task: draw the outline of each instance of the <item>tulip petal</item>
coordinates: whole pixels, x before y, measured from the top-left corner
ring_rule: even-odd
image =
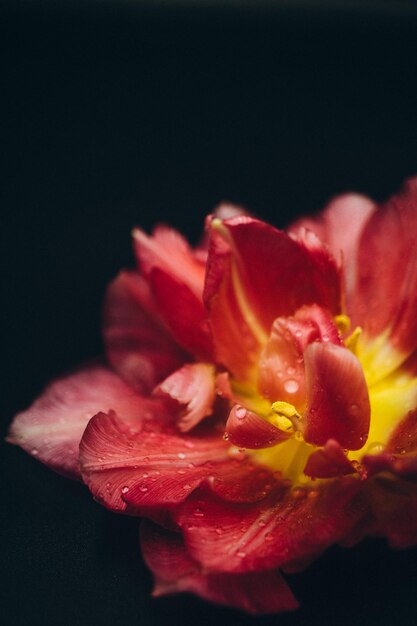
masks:
[[[154,392],[157,395],[166,395],[180,404],[183,409],[177,421],[178,428],[183,432],[187,432],[199,423],[205,417],[212,413],[215,396],[215,371],[212,365],[204,363],[195,363],[193,364],[187,364],[175,372],[161,383],[157,387]]]
[[[173,337],[179,345],[200,360],[212,360],[212,346],[206,319],[206,314],[201,297],[201,293],[197,295],[187,284],[181,281],[176,276],[156,266],[150,273],[149,280],[153,295],[157,305],[159,313],[170,330]]]
[[[149,409],[150,401],[137,394],[112,372],[101,366],[92,366],[52,382],[29,409],[17,415],[14,419],[9,432],[8,441],[20,446],[30,454],[57,472],[72,478],[80,478],[79,463],[79,442],[90,418],[102,409],[105,410],[116,409],[125,420],[129,419],[133,424],[140,425],[142,416]]]
[[[316,305],[308,305],[298,310],[294,316],[277,318],[274,322],[269,340],[261,354],[259,362],[259,378],[258,385],[261,394],[272,402],[279,400],[289,402],[301,410],[305,403],[305,379],[304,352],[307,346],[314,341],[321,341],[334,343],[340,346],[341,342],[337,328],[328,313]]]
[[[314,555],[341,539],[356,521],[360,513],[355,509],[349,507],[349,502],[357,491],[360,481],[343,477],[316,488],[305,488],[289,489],[283,486],[270,492],[269,496],[254,504],[236,504],[225,501],[201,489],[196,491],[180,508],[177,514],[177,521],[183,532],[186,545],[192,557],[205,567],[221,571],[238,573],[270,569]]]
[[[154,229],[152,236],[148,236],[138,228],[133,230],[133,241],[135,253],[142,273],[148,277],[154,268],[159,268],[189,287],[197,297],[201,298],[204,280],[205,264],[199,260],[185,239],[175,230],[166,226],[161,225]]]
[[[395,430],[392,434],[384,450],[378,454],[370,454],[365,456],[362,462],[367,469],[370,475],[382,472],[390,472],[397,475],[406,477],[407,476],[412,477],[417,475],[417,409],[409,412],[407,416],[400,422]]]
[[[328,439],[335,439],[345,449],[353,450],[360,449],[366,441],[369,429],[370,419],[370,407],[368,391],[362,368],[357,358],[346,348],[328,343],[313,343],[308,346],[305,353],[307,401],[307,406],[304,418],[304,439],[310,443],[317,445],[324,445]]]
[[[292,610],[297,608],[298,604],[281,575],[276,571],[235,575],[212,572],[203,572],[202,568],[189,556],[180,535],[171,533],[144,520],[141,527],[141,545],[145,561],[155,576],[154,597],[181,592],[191,592],[207,600],[259,615]]]
[[[241,452],[235,451],[241,455],[242,460],[228,471],[212,477],[207,481],[210,490],[220,498],[229,502],[242,503],[256,502],[265,498],[277,485],[277,480],[281,479],[280,473],[272,472],[267,468],[256,463],[252,463],[249,459],[244,457]]]
[[[107,357],[110,363],[125,381],[140,392],[150,391],[158,382],[180,366],[186,357],[182,351],[172,340],[159,317],[146,282],[134,272],[121,272],[117,278],[109,285],[104,304],[103,331]]]
[[[230,412],[226,425],[227,440],[231,443],[241,448],[255,449],[272,447],[279,443],[288,439],[290,434],[279,429],[262,417],[240,405],[235,405]]]
[[[360,241],[358,258],[359,272],[358,287],[351,305],[356,323],[363,326],[368,338],[375,338],[388,329],[388,343],[399,353],[392,363],[392,368],[396,368],[409,355],[417,349],[417,317],[415,313],[417,305],[417,177],[408,181],[399,195],[395,196],[372,215],[364,230]]]
[[[308,476],[315,478],[330,478],[350,474],[355,472],[355,468],[346,456],[340,445],[337,441],[331,439],[326,442],[324,447],[316,451],[311,454],[304,469],[304,473]]]
[[[292,225],[289,232],[299,238],[303,229],[307,229],[315,233],[322,242],[326,244],[336,260],[341,261],[343,265],[346,291],[349,298],[355,287],[357,275],[357,252],[360,236],[371,215],[375,210],[376,206],[371,200],[364,196],[349,193],[337,197],[315,218],[303,218]]]
[[[338,271],[334,262],[328,254],[325,260],[322,254],[316,254],[284,233],[258,220],[245,216],[240,216],[223,221],[213,220],[213,232],[209,257],[204,298],[209,311],[209,320],[214,338],[216,352],[221,363],[238,378],[248,375],[260,349],[266,342],[273,323],[277,317],[291,315],[302,306],[313,302],[335,313],[340,311],[340,289]]]
[[[231,462],[228,453],[228,446],[218,436],[205,438],[177,436],[168,432],[156,432],[152,430],[133,431],[112,411],[108,414],[100,413],[90,420],[80,443],[80,462],[83,479],[97,500],[111,510],[122,511],[131,508],[142,511],[149,507],[170,506],[184,500],[201,482],[221,469],[222,464],[228,467]]]

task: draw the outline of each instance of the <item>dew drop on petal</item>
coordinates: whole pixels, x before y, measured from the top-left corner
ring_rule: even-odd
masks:
[[[223,439],[226,441],[228,441],[230,437],[230,434],[227,432],[226,431],[223,435]]]
[[[295,368],[291,366],[290,365],[287,369],[287,374],[290,376],[294,376],[294,375],[296,372]]]
[[[246,552],[242,551],[238,551],[237,554],[237,555],[239,558],[243,558],[246,557]]]
[[[201,507],[197,507],[194,511],[193,513],[195,517],[204,517],[204,512],[202,508]]]
[[[121,491],[122,491],[123,494],[127,493],[129,491],[129,487],[128,486],[124,486]]]
[[[139,486],[139,490],[143,493],[147,492],[148,491],[148,487],[144,484],[142,484]]]
[[[177,454],[178,458],[180,459],[184,459],[186,458],[186,454],[182,452],[181,452]]]
[[[241,406],[240,406],[236,408],[235,413],[237,419],[241,420],[245,419],[247,412],[245,408]]]
[[[289,393],[295,393],[299,390],[299,385],[297,381],[293,379],[289,379],[284,382],[284,387],[288,394]]]
[[[187,491],[191,490],[192,488],[192,487],[189,483],[185,483],[183,486],[183,489]]]

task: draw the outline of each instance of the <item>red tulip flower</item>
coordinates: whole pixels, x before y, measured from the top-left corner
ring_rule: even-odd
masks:
[[[160,225],[150,237],[136,229],[132,235],[139,269],[122,272],[110,285],[105,299],[103,332],[108,364],[91,365],[52,383],[28,410],[16,416],[8,438],[60,474],[83,480],[97,500],[111,510],[143,517],[141,536],[143,555],[155,577],[155,595],[188,591],[207,599],[258,614],[291,610],[298,605],[282,575],[302,570],[332,544],[352,545],[364,536],[386,536],[393,547],[417,544],[417,181],[410,180],[399,195],[380,207],[358,194],[338,197],[317,218],[303,219],[284,232],[227,206],[208,218],[205,239],[195,250],[176,232]]]

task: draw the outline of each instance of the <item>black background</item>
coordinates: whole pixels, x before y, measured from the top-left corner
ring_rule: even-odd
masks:
[[[2,435],[15,412],[27,406],[52,377],[101,352],[100,307],[105,286],[122,266],[132,265],[129,231],[137,223],[148,229],[157,221],[168,221],[196,242],[204,216],[223,198],[241,203],[281,227],[300,214],[317,210],[334,194],[351,188],[382,199],[398,188],[403,178],[417,172],[417,12],[406,5],[363,3],[359,7],[323,8],[295,3],[293,8],[236,6],[146,6],[133,3],[14,3],[1,8],[3,157],[1,192],[2,240]],[[58,477],[14,447],[3,444],[2,517],[4,544],[1,557],[5,573],[1,586],[1,623],[12,626],[34,623],[89,626],[252,623],[253,618],[187,596],[150,600],[151,578],[141,560],[137,538],[137,520],[109,513],[93,502],[86,488]],[[302,575],[292,576],[289,582],[303,605],[298,613],[257,619],[255,623],[290,626],[324,624],[356,625],[393,624],[403,626],[417,622],[417,550],[390,552],[382,541],[370,540],[351,550],[334,548]]]

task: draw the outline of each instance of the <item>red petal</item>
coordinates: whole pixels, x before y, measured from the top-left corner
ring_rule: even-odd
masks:
[[[356,521],[359,512],[348,507],[361,482],[347,478],[327,482],[316,488],[281,489],[272,491],[268,497],[254,504],[232,504],[201,490],[197,491],[181,506],[177,520],[184,533],[185,542],[191,555],[205,567],[235,573],[271,569],[316,554],[343,537]]]
[[[337,328],[328,313],[316,305],[304,306],[296,312],[295,316],[287,318],[278,318],[274,323],[269,340],[261,354],[259,366],[259,389],[261,394],[272,401],[281,400],[293,404],[300,410],[305,406],[305,379],[304,352],[308,344],[318,340],[341,344]]]
[[[230,412],[226,425],[227,438],[229,442],[241,448],[256,449],[271,447],[283,441],[287,440],[290,434],[286,433],[256,414],[239,405],[235,405]]]
[[[256,502],[263,499],[277,486],[277,482],[281,477],[280,473],[273,473],[266,468],[254,463],[242,456],[242,460],[228,471],[211,478],[208,482],[211,491],[224,500],[231,502],[242,503]]]
[[[141,529],[141,543],[145,561],[153,572],[155,579],[155,585],[154,596],[183,592],[191,592],[209,601],[239,609],[254,614],[268,614],[296,609],[298,605],[284,580],[277,571],[238,575],[224,574],[213,572],[204,573],[200,567],[189,555],[180,536],[162,529],[148,522],[143,522]]]
[[[142,430],[142,432],[133,431],[120,420],[115,413],[105,414],[97,414],[89,423],[80,445],[80,460],[83,479],[97,500],[112,510],[124,511],[128,506],[143,510],[149,507],[169,506],[183,500],[204,480],[218,471],[223,463],[228,467],[231,462],[225,442],[219,436],[203,438],[180,437],[167,433]]]
[[[386,329],[390,330],[390,342],[402,353],[392,367],[398,367],[399,363],[417,348],[417,317],[415,313],[417,305],[417,177],[407,182],[400,194],[390,200],[372,215],[363,232],[360,242],[358,262],[359,266],[359,281],[352,306],[356,324],[361,324],[370,337],[375,337]]]
[[[370,408],[368,392],[362,368],[357,358],[346,348],[327,343],[312,343],[305,351],[307,407],[304,418],[305,422],[304,437],[308,442],[317,445],[324,445],[328,439],[336,439],[343,448],[351,450],[360,449],[365,443],[368,433],[370,421]]]
[[[204,418],[212,413],[215,396],[215,371],[213,366],[205,363],[186,364],[166,379],[155,389],[155,393],[169,396],[181,405],[183,410],[177,422],[178,427],[181,431],[186,432],[190,430]]]
[[[260,348],[260,338],[254,333],[243,312],[237,297],[233,281],[231,262],[229,258],[231,252],[221,238],[215,235],[211,239],[209,252],[204,298],[208,312],[208,321],[211,332],[217,362],[225,366],[237,380],[255,380],[257,367],[257,359]]]
[[[199,261],[185,239],[175,230],[165,226],[158,226],[151,237],[139,229],[135,229],[133,233],[134,248],[141,270],[145,275],[149,275],[154,268],[158,268],[187,285],[197,297],[201,298],[203,289],[205,264]]]
[[[189,286],[170,273],[156,266],[151,272],[149,279],[153,295],[157,304],[159,312],[176,340],[183,348],[200,360],[212,360],[212,346],[207,324],[206,315],[201,296],[196,294]]]
[[[122,272],[109,286],[105,299],[103,329],[107,355],[109,362],[130,385],[141,391],[150,391],[158,382],[180,366],[185,361],[185,355],[173,341],[160,321],[146,282],[134,272]]]
[[[9,442],[19,445],[26,451],[59,473],[75,478],[79,478],[79,442],[90,418],[100,410],[116,409],[124,419],[130,419],[140,425],[140,417],[148,407],[149,401],[137,394],[113,373],[101,366],[92,366],[51,383],[29,409],[17,415],[12,423],[8,438]]]
[[[356,259],[358,244],[361,233],[375,208],[375,204],[367,198],[358,194],[345,194],[334,199],[316,219],[309,218],[300,220],[291,227],[290,232],[299,236],[302,229],[306,228],[313,232],[327,245],[337,261],[343,262],[346,287],[348,294],[352,294],[356,281],[356,274],[357,270]]]
[[[324,447],[312,453],[309,458],[304,469],[304,473],[308,476],[315,478],[329,478],[354,473],[355,469],[351,462],[347,458],[343,450],[337,441],[331,439],[326,442]]]

